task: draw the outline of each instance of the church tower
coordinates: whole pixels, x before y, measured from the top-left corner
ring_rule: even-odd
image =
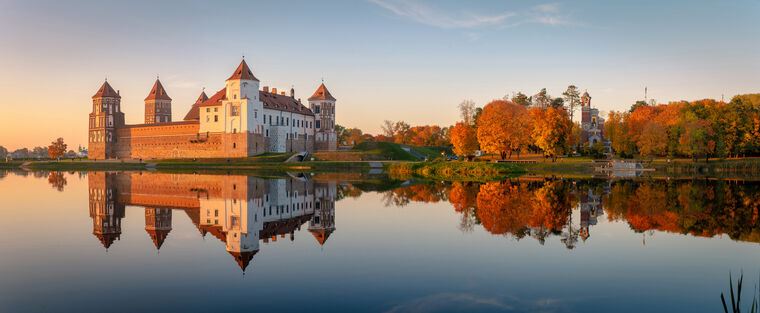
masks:
[[[330,93],[323,82],[308,100],[310,108],[315,116],[315,150],[337,150],[337,135],[335,131],[335,115],[336,99]]]
[[[147,124],[166,123],[172,121],[171,99],[166,92],[159,79],[157,78],[149,94],[145,99],[145,118],[144,123]]]
[[[145,208],[145,231],[148,233],[157,249],[160,249],[172,228],[172,213],[171,209],[149,208]]]
[[[93,105],[92,111],[89,115],[89,124],[88,157],[91,159],[107,159],[114,158],[114,145],[116,141],[116,129],[125,125],[125,120],[124,115],[120,110],[120,102],[121,98],[118,92],[113,89],[106,80],[92,98]]]

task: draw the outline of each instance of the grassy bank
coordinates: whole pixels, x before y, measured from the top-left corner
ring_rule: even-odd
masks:
[[[233,171],[315,171],[323,172],[327,171],[350,172],[357,171],[361,172],[368,171],[370,167],[367,162],[303,162],[293,163],[271,162],[245,162],[240,160],[227,162],[223,161],[207,161],[167,160],[149,163],[131,162],[75,161],[44,161],[30,162],[23,167],[34,170],[43,170],[66,171],[75,170],[79,171],[100,170],[147,170],[176,171],[218,170]],[[10,168],[19,168],[15,166]]]
[[[462,162],[456,161],[454,162],[405,162],[395,163],[390,166],[389,171],[392,176],[416,176],[428,179],[445,180],[470,181],[485,181],[523,174],[526,171],[520,165],[505,163],[471,162]]]

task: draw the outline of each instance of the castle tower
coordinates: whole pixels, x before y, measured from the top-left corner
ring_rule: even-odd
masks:
[[[160,249],[172,228],[172,213],[171,209],[145,208],[145,231],[148,233],[157,249]]]
[[[335,230],[335,201],[336,185],[332,183],[314,185],[316,186],[314,192],[315,196],[314,213],[309,223],[308,231],[313,235],[320,245],[323,245],[329,237]]]
[[[315,116],[315,150],[337,150],[337,136],[335,130],[335,111],[336,99],[330,93],[323,82],[308,100],[310,108]]]
[[[200,114],[201,132],[219,132],[232,134],[262,131],[259,126],[263,124],[263,104],[259,98],[259,81],[254,75],[244,59],[226,81],[225,88],[222,95],[216,94],[210,98],[222,100],[219,106],[207,107]],[[245,142],[233,142],[231,138],[225,142],[225,147],[233,152],[246,151]]]
[[[89,197],[89,214],[93,221],[93,233],[99,240],[106,250],[113,244],[115,240],[119,239],[121,234],[121,219],[125,217],[125,208],[124,204],[119,204],[116,200],[117,189],[114,186],[114,174],[103,172],[93,172],[88,175]]]
[[[113,146],[116,141],[116,129],[125,125],[125,120],[124,115],[120,110],[120,102],[121,98],[118,92],[113,89],[106,80],[92,97],[93,106],[92,111],[89,115],[89,124],[88,157],[91,159],[104,159],[115,158]]]
[[[171,122],[172,120],[171,99],[166,92],[159,79],[157,78],[149,94],[145,99],[145,124],[151,124]]]

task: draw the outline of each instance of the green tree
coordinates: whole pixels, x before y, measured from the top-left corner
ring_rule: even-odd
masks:
[[[531,102],[531,99],[526,95],[521,92],[516,93],[511,99],[513,103],[526,107],[530,106]]]
[[[580,94],[578,88],[574,85],[570,85],[562,95],[564,96],[564,102],[569,112],[570,119],[573,120],[575,110],[579,106],[580,102]]]
[[[537,94],[532,97],[533,106],[544,109],[550,107],[553,99],[547,93],[547,92],[546,88],[542,88]]]

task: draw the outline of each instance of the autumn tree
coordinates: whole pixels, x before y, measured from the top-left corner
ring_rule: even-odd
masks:
[[[692,119],[685,122],[683,126],[684,133],[683,131],[679,140],[679,151],[683,154],[688,156],[695,160],[699,157],[704,156],[706,160],[708,159],[710,154],[715,150],[715,143],[712,139],[714,132],[708,121],[696,119]]]
[[[496,100],[491,102],[484,107],[483,112],[478,121],[477,138],[481,148],[487,152],[492,153],[499,153],[502,159],[504,159],[511,156],[513,152],[517,152],[519,157],[519,152],[530,144],[530,118],[525,107],[516,104],[510,101],[500,100]]]
[[[668,135],[667,127],[656,121],[651,121],[645,124],[641,134],[638,139],[637,146],[640,153],[643,156],[651,157],[664,155],[667,149]]]
[[[544,156],[551,158],[554,162],[558,156],[567,152],[572,142],[568,140],[572,135],[572,124],[566,110],[559,108],[550,108],[544,109],[536,108],[531,110],[530,114],[533,126],[532,135],[534,144],[544,152]]]
[[[611,143],[611,147],[619,156],[628,156],[633,155],[635,148],[635,144],[630,137],[627,125],[627,119],[628,113],[610,112],[604,126],[604,133],[605,135]]]
[[[50,172],[48,179],[49,184],[58,191],[60,192],[64,191],[64,188],[66,184],[67,186],[67,181],[63,173],[61,172]]]
[[[50,158],[54,159],[58,159],[62,157],[63,157],[67,150],[67,144],[64,143],[64,139],[62,138],[58,138],[57,140],[52,142],[50,146],[48,148],[48,153]]]
[[[454,153],[460,156],[472,156],[478,148],[478,141],[475,129],[471,126],[463,122],[458,122],[451,130],[450,137]]]

